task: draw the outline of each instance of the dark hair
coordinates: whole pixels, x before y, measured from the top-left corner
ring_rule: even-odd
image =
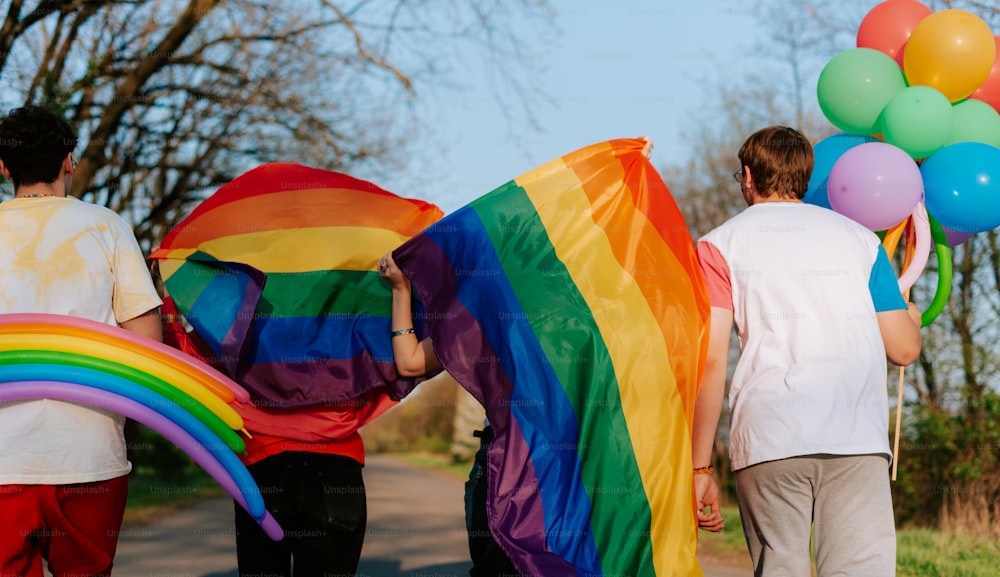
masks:
[[[9,172],[15,188],[22,186],[44,183],[52,183],[57,179],[61,166],[67,155],[75,149],[77,142],[77,137],[69,123],[58,113],[46,107],[29,105],[11,110],[7,117],[0,121],[0,157]]]
[[[814,163],[814,155],[812,147],[807,138],[798,130],[783,126],[774,126],[758,130],[746,140],[740,149],[738,155],[741,165],[749,167],[757,193],[762,197],[793,195],[801,200],[806,194]]]

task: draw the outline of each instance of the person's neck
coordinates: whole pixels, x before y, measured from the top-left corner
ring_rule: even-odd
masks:
[[[768,197],[764,197],[756,196],[754,199],[754,204],[772,203],[776,203],[780,202],[785,203],[802,203],[802,200],[794,196],[773,195]]]
[[[14,198],[60,197],[65,197],[65,193],[62,189],[58,182],[54,183],[41,183],[19,187],[15,192]]]

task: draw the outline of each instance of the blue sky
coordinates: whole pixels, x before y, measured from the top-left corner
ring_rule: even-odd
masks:
[[[538,52],[545,72],[536,82],[551,102],[538,100],[532,107],[540,129],[535,130],[516,112],[508,119],[498,101],[490,95],[481,60],[471,61],[459,72],[468,90],[437,90],[418,103],[424,121],[436,129],[426,141],[426,148],[435,150],[427,159],[416,158],[408,169],[377,181],[392,192],[433,202],[449,213],[505,182],[549,160],[589,144],[614,138],[648,136],[655,146],[651,158],[657,167],[690,154],[683,137],[701,103],[712,100],[708,81],[716,82],[739,63],[740,54],[752,44],[755,25],[746,3],[733,0],[701,0],[693,2],[635,1],[555,0],[557,32],[532,49]]]

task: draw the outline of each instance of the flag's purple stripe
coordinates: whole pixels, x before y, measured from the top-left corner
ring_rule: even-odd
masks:
[[[480,388],[496,391],[499,398],[485,400],[487,408],[505,406],[523,429],[522,431],[540,487],[524,500],[531,523],[539,522],[533,517],[542,516],[549,549],[586,574],[601,575],[600,561],[589,525],[592,506],[582,481],[577,451],[579,434],[576,416],[513,291],[483,223],[473,209],[466,207],[440,221],[449,225],[422,233],[397,250],[398,258],[429,313],[440,313],[448,321],[428,320],[443,364],[462,384],[489,383]],[[499,408],[486,414],[499,429],[508,425],[508,415]],[[407,269],[407,254],[422,254],[421,262]],[[496,343],[505,343],[506,358],[496,354]],[[507,466],[516,467],[517,463],[507,459]],[[469,308],[480,312],[474,319]],[[508,376],[515,375],[516,383],[511,383]],[[491,483],[491,494],[498,489]],[[456,274],[463,277],[460,285]]]
[[[258,399],[264,399],[265,404],[280,407],[293,407],[314,404],[335,403],[359,397],[366,392],[379,387],[386,387],[389,397],[399,400],[425,379],[398,377],[392,360],[378,362],[363,353],[347,359],[329,359],[303,362],[261,363],[248,366],[237,380]]]
[[[495,438],[488,454],[489,477],[499,479],[505,484],[496,490],[514,493],[508,506],[524,508],[527,498],[538,492],[537,477],[531,459],[530,450],[516,419],[511,419],[508,428]],[[522,577],[539,577],[546,576],[558,577],[576,574],[589,577],[596,577],[595,574],[578,570],[557,554],[535,555],[527,559],[519,559],[515,564]],[[529,549],[535,551],[548,550],[545,541],[547,536],[546,532],[526,531],[523,524],[517,527],[511,522],[516,519],[512,516],[507,516],[508,523],[501,522],[498,526],[493,528],[493,534],[505,536],[496,539],[511,559],[516,558],[509,550],[509,536],[515,537]],[[515,468],[512,472],[509,466],[507,471],[499,472],[505,463],[513,464]],[[497,518],[496,514],[491,511],[490,518]],[[487,505],[490,509],[493,500],[489,499]],[[515,471],[520,471],[521,475],[512,475]]]

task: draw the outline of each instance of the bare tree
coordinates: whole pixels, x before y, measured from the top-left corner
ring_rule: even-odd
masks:
[[[494,0],[454,0],[442,3],[395,0],[303,0],[292,12],[287,5],[259,0],[139,0],[121,1],[47,0],[28,11],[21,0],[12,0],[2,27],[0,70],[9,89],[0,95],[12,103],[47,102],[63,109],[80,130],[82,149],[73,184],[73,194],[120,211],[132,221],[142,244],[148,249],[207,192],[263,161],[293,161],[334,170],[375,172],[401,166],[418,123],[409,105],[421,84],[439,76],[453,55],[478,49],[485,57],[499,59],[514,81],[532,68],[518,51],[518,39],[549,14],[544,2],[525,0],[502,4]]]

